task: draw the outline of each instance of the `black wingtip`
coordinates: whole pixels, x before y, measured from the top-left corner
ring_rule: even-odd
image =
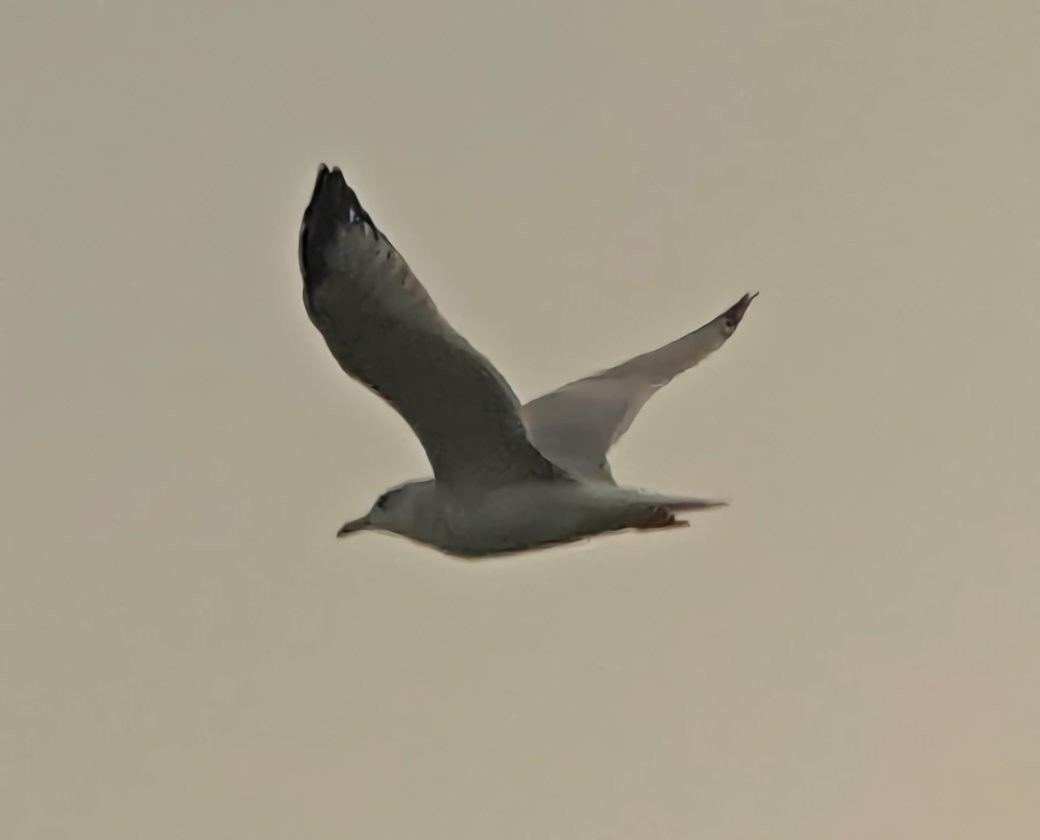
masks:
[[[348,224],[365,215],[355,193],[347,184],[341,170],[337,167],[330,168],[323,162],[318,170],[311,198],[305,213],[305,221],[316,216],[326,217],[337,221],[342,224]]]
[[[319,166],[314,186],[312,192],[311,198],[308,205],[308,209],[314,205],[330,173],[329,167],[325,163],[321,163]]]
[[[735,304],[722,315],[726,320],[726,324],[731,329],[735,329],[742,319],[751,303],[759,294],[759,291],[754,293],[747,293]]]
[[[340,168],[335,166],[331,168],[323,162],[319,167],[310,201],[304,215],[304,225],[312,220],[325,221],[343,226],[350,226],[364,222],[378,235],[374,222],[361,205],[356,193],[348,184]]]
[[[361,205],[354,190],[348,185],[339,167],[330,167],[322,162],[318,169],[310,200],[303,215],[299,244],[299,259],[301,271],[306,279],[310,271],[320,268],[326,243],[335,236],[337,231],[362,223],[366,223],[374,236],[378,237],[379,233],[371,218]]]

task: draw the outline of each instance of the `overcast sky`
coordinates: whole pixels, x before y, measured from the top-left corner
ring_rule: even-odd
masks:
[[[1039,445],[1040,271],[1040,16],[1029,2],[464,2],[134,3],[6,3],[0,35],[0,510],[0,833],[9,838],[373,838],[381,840],[1033,838],[1040,835]],[[670,340],[712,318],[748,291],[762,291],[730,343],[652,399],[612,457],[619,481],[658,490],[730,498],[730,509],[694,516],[692,529],[614,536],[508,560],[468,564],[386,535],[334,536],[387,486],[429,471],[419,444],[392,410],[341,373],[303,311],[295,242],[318,162],[338,165],[454,325],[495,362],[524,400]]]

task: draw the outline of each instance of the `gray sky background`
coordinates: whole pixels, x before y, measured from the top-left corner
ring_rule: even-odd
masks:
[[[601,2],[98,3],[5,3],[0,37],[0,433],[0,833],[9,838],[943,838],[1034,838],[1040,830],[1039,482],[1040,16],[1035,3]],[[618,536],[518,559],[469,565],[390,537],[333,538],[387,486],[428,471],[419,444],[393,412],[339,372],[302,310],[295,240],[318,162],[338,163],[445,313],[527,398],[677,337],[757,288],[762,293],[731,343],[653,399],[614,454],[615,475],[638,486],[731,498],[731,509],[699,516],[686,532]]]

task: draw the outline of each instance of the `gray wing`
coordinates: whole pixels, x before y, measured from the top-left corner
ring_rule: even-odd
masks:
[[[607,452],[629,427],[641,408],[654,393],[677,375],[697,364],[723,345],[736,329],[756,294],[745,295],[731,308],[700,328],[658,349],[638,356],[613,368],[570,383],[523,406],[522,415],[531,441],[546,457],[570,472],[591,479],[613,480],[606,459]]]
[[[399,253],[373,223],[338,168],[329,170],[323,163],[303,219],[299,252],[306,310],[342,369],[387,401],[410,425],[425,449],[437,480],[461,489],[485,489],[519,481],[556,478],[563,473],[533,447],[526,436],[515,395],[499,372],[447,323]]]

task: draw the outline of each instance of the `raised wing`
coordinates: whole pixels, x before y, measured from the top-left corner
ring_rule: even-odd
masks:
[[[697,364],[724,344],[733,333],[757,293],[745,295],[731,308],[700,328],[656,350],[643,354],[613,368],[570,383],[523,406],[522,415],[530,440],[550,460],[574,474],[591,479],[613,480],[606,458],[607,452],[629,427],[641,408],[654,393],[677,375]]]
[[[533,447],[526,436],[516,396],[496,369],[447,323],[399,253],[373,223],[338,168],[329,170],[323,163],[301,226],[299,253],[306,310],[342,369],[387,401],[410,425],[425,449],[437,480],[460,490],[482,490],[514,482],[560,477],[563,473]]]

